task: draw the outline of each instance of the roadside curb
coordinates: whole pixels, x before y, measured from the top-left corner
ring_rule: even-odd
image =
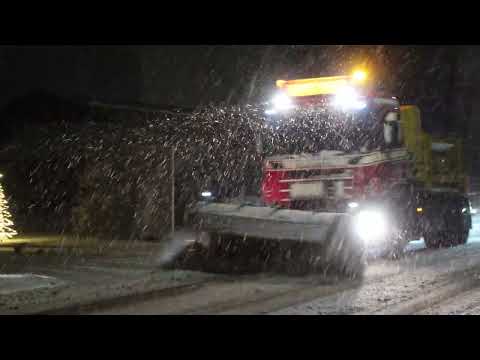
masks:
[[[63,299],[58,300],[57,305],[53,304],[49,308],[47,304],[33,305],[29,310],[21,311],[12,311],[11,313],[27,315],[76,315],[83,314],[94,311],[149,299],[153,297],[182,293],[196,288],[206,283],[213,281],[212,277],[206,277],[202,276],[200,279],[180,280],[176,284],[165,282],[151,277],[147,277],[127,282],[119,282],[115,284],[104,286],[97,286],[94,288],[86,288],[87,292],[79,299],[72,301],[70,300],[75,298],[75,292],[79,291],[73,287],[61,289],[65,292],[61,295]],[[98,296],[103,291],[104,295]],[[26,304],[25,308],[30,307]]]
[[[177,295],[192,290],[201,286],[209,281],[204,281],[170,287],[166,287],[137,292],[133,291],[130,293],[118,296],[105,297],[105,298],[97,300],[83,302],[75,304],[70,304],[65,306],[43,311],[30,313],[30,315],[81,315],[96,310],[100,310],[142,301],[147,300],[153,297],[172,295]]]

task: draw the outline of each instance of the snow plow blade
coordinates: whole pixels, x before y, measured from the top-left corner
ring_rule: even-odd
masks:
[[[354,234],[350,215],[342,213],[324,213],[299,210],[279,209],[263,206],[243,205],[224,203],[199,204],[192,214],[191,222],[196,232],[196,252],[202,252],[202,259],[196,259],[211,269],[216,266],[222,268],[227,272],[243,269],[247,272],[256,271],[278,270],[297,274],[318,271],[326,272],[331,270],[351,276],[357,276],[363,269],[363,251],[361,243]]]
[[[282,209],[278,209],[269,207],[228,204],[222,203],[213,203],[199,206],[195,214],[194,223],[197,230],[257,238],[277,240],[303,241],[315,243],[324,243],[331,236],[330,232],[335,231],[341,221],[347,219],[349,215],[338,213],[317,213],[309,211]]]

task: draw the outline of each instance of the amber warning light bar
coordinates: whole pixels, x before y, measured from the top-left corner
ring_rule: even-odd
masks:
[[[274,108],[267,110],[266,114],[273,114],[286,111],[294,107],[293,97],[294,98],[323,95],[334,95],[334,100],[332,105],[346,109],[362,109],[365,105],[357,93],[356,86],[363,85],[368,75],[363,71],[357,71],[349,76],[339,76],[289,80],[277,80],[276,85],[280,92],[272,99],[271,103]]]
[[[349,76],[338,76],[290,80],[277,80],[275,85],[289,96],[293,97],[297,97],[321,95],[331,95],[336,94],[347,86],[358,85],[364,82],[368,75],[363,71],[357,71]]]
[[[337,93],[339,89],[349,85],[350,76],[337,76],[335,77],[329,77],[305,79],[293,80],[277,80],[276,84],[277,88],[281,89],[289,96],[294,97],[298,97],[320,95],[328,95]]]

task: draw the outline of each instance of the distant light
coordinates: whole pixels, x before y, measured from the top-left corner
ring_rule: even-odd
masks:
[[[477,209],[470,207],[470,213],[473,214],[477,214]]]
[[[362,81],[366,80],[367,76],[366,72],[364,71],[362,71],[358,70],[360,71],[355,71],[352,76],[355,81]]]
[[[356,208],[360,205],[356,202],[349,202],[348,205],[348,207],[354,209],[352,208]]]
[[[423,212],[423,208],[421,207],[417,207],[416,209],[417,213],[422,213]]]
[[[213,194],[209,191],[205,191],[201,193],[201,196],[204,197],[211,197],[212,195]]]
[[[0,174],[0,178],[3,178],[3,174]]]
[[[269,109],[265,111],[265,114],[268,115],[272,115],[276,114],[276,111],[273,109]]]

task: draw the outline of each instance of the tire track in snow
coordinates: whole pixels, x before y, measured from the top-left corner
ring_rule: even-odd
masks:
[[[450,272],[439,275],[435,270],[424,270],[421,274],[415,273],[408,273],[384,278],[377,281],[364,284],[358,289],[350,290],[327,297],[293,306],[271,313],[273,315],[304,314],[316,315],[341,314],[408,314],[416,312],[429,306],[436,302],[480,285],[480,266],[467,271],[463,270],[455,272]]]
[[[473,253],[464,249],[446,249],[436,252],[422,252],[418,255],[409,256],[397,261],[379,261],[371,264],[368,270],[369,274],[363,279],[363,283],[343,281],[332,285],[318,280],[280,276],[276,275],[254,275],[240,278],[231,277],[222,281],[203,284],[174,298],[167,296],[153,297],[124,306],[120,303],[116,309],[107,309],[99,313],[132,313],[209,314],[259,314],[263,313],[280,314],[290,313],[297,314],[335,314],[372,313],[382,311],[406,302],[423,297],[435,290],[448,284],[456,266],[461,278],[466,276],[463,270],[479,264],[480,259],[465,259],[465,254]]]
[[[430,308],[419,311],[414,314],[419,315],[480,315],[480,289],[478,286],[477,288],[462,292],[453,297],[449,297],[444,301],[433,304]]]

